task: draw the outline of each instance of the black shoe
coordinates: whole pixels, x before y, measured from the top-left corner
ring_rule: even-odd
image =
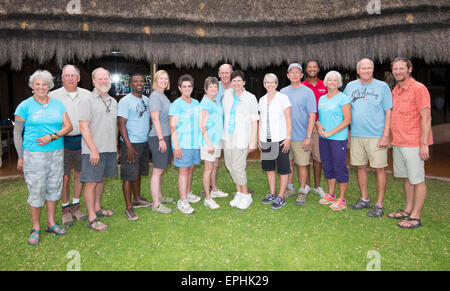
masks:
[[[375,207],[367,213],[367,216],[371,217],[376,218],[383,216],[384,212],[383,208],[377,205],[375,205]]]
[[[273,202],[273,201],[276,197],[276,196],[269,193],[270,194],[267,194],[265,198],[260,202],[263,204],[268,204],[272,202]]]
[[[285,199],[281,197],[277,196],[273,201],[273,203],[271,207],[271,209],[276,209],[274,210],[282,208],[286,203]]]
[[[369,201],[364,201],[361,199],[359,199],[356,203],[350,204],[349,203],[349,207],[355,210],[359,210],[363,208],[366,208],[371,209],[372,207],[371,202]]]

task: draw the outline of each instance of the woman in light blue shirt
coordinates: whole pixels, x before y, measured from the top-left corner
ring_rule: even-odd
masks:
[[[23,170],[24,176],[29,192],[28,200],[33,226],[27,243],[31,245],[37,245],[40,241],[40,220],[41,208],[45,203],[47,210],[47,225],[46,232],[62,235],[67,232],[55,222],[56,203],[60,199],[63,182],[64,166],[63,159],[64,155],[63,146],[63,136],[72,131],[72,125],[62,101],[48,97],[48,92],[54,85],[52,75],[47,71],[38,70],[30,77],[29,85],[33,90],[33,96],[21,102],[16,109],[15,114],[14,142],[19,157],[17,165],[18,170]]]
[[[346,203],[345,198],[348,179],[348,172],[346,162],[346,158],[348,146],[348,126],[351,122],[351,110],[350,99],[344,94],[337,89],[342,86],[342,76],[336,71],[329,71],[324,79],[324,83],[328,90],[328,94],[321,97],[318,102],[319,120],[316,124],[318,132],[320,136],[319,141],[320,155],[324,170],[324,175],[328,180],[328,194],[318,202],[322,204],[333,204],[329,207],[335,210],[341,210],[346,208]],[[335,192],[336,180],[339,185],[339,190],[340,198],[336,199]]]
[[[204,205],[212,209],[216,209],[220,207],[212,198],[217,198],[226,197],[229,195],[218,189],[217,184],[217,171],[219,164],[219,159],[221,155],[221,143],[223,128],[224,111],[221,102],[216,98],[218,91],[219,81],[214,77],[208,77],[205,81],[204,88],[206,93],[200,104],[201,108],[200,117],[200,126],[202,134],[201,155],[201,159],[204,160],[205,167],[204,168],[203,181],[205,196]]]

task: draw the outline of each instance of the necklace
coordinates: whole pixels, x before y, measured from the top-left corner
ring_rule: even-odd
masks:
[[[105,102],[105,101],[101,96],[101,99],[106,108],[106,112],[109,113],[111,111],[110,108],[112,103],[110,99],[108,99],[106,100],[110,102]]]
[[[46,98],[46,102],[44,103],[39,102],[37,98],[33,96],[34,100],[39,104],[45,109],[48,107],[48,102],[49,104],[50,98],[48,97]]]

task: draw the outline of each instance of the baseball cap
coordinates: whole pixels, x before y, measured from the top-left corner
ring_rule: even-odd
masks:
[[[291,63],[289,66],[287,71],[288,71],[294,67],[295,67],[299,68],[303,73],[303,69],[301,64],[297,63]]]

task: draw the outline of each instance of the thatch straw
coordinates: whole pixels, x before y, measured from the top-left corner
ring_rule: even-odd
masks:
[[[36,59],[39,63],[45,63],[55,58],[59,66],[74,59],[84,61],[104,55],[105,50],[119,49],[128,58],[159,62],[168,60],[178,66],[192,66],[215,65],[222,59],[238,64],[244,69],[249,66],[257,68],[294,61],[303,61],[317,58],[325,68],[336,66],[352,68],[361,57],[368,57],[380,61],[391,59],[396,56],[419,57],[428,62],[450,62],[450,3],[446,1],[381,1],[381,14],[369,14],[366,7],[370,1],[319,0],[301,1],[268,1],[242,0],[232,1],[192,0],[188,1],[160,0],[146,1],[130,0],[126,1],[110,0],[95,1],[79,0],[81,14],[69,14],[66,8],[68,1],[55,0],[39,1],[0,0],[6,3],[0,6],[0,65],[9,61],[14,69],[20,69],[25,57]]]

